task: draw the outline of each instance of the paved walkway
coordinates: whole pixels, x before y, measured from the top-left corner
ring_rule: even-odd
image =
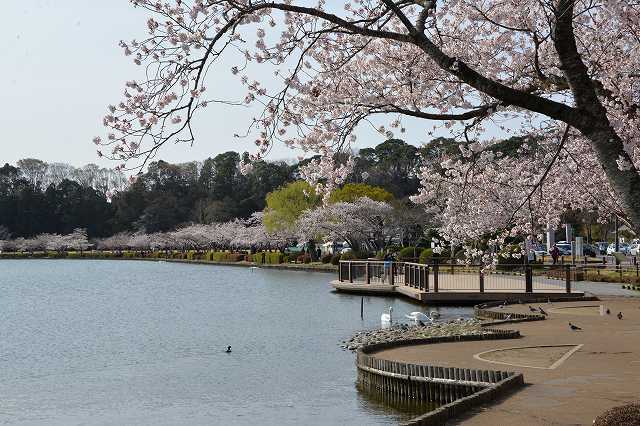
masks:
[[[596,282],[588,281],[572,282],[572,287],[574,290],[587,292],[597,296],[633,296],[640,297],[640,291],[622,289],[622,284],[620,283]]]
[[[517,328],[524,337],[520,339],[424,345],[386,350],[378,354],[381,358],[456,367],[486,369],[492,367],[502,370],[523,372],[528,386],[498,403],[481,409],[458,423],[468,425],[590,425],[596,416],[611,407],[640,400],[640,298],[611,298],[596,302],[553,303],[540,305],[551,314],[546,321],[508,324],[502,328]],[[515,351],[492,352],[473,358],[482,352],[515,347],[529,347],[549,344],[557,347],[548,349],[522,349]],[[528,305],[514,305],[504,309],[513,312],[528,312]],[[598,306],[602,303],[612,311],[611,315],[600,316]],[[568,325],[569,321],[582,327],[583,331],[571,331]],[[496,364],[479,358],[491,359],[520,365]],[[623,311],[624,320],[617,320],[616,314]],[[557,345],[577,345],[561,348]],[[585,308],[574,308],[585,305],[593,305]],[[550,367],[555,363],[555,369],[541,368]]]

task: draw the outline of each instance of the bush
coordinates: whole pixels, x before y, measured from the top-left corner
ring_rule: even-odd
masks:
[[[339,265],[339,263],[341,259],[341,255],[340,254],[336,254],[331,257],[331,264],[335,265]]]
[[[244,261],[245,259],[245,255],[241,253],[227,253],[226,260],[226,261],[233,262],[237,262]]]
[[[62,258],[66,257],[67,253],[65,252],[52,251],[48,251],[46,254],[46,257],[51,258]]]
[[[403,260],[413,259],[420,254],[420,249],[416,249],[415,247],[411,246],[401,249],[398,253],[398,259]]]
[[[208,251],[207,253],[194,255],[194,259],[200,259],[213,262],[238,262],[246,260],[246,255],[243,253],[233,253],[225,251]]]
[[[331,263],[333,257],[331,254],[327,253],[327,254],[322,255],[320,260],[321,260],[322,263],[325,264]]]
[[[438,254],[433,252],[433,249],[429,248],[422,250],[419,257],[419,263],[424,264],[428,264],[432,262],[434,257],[439,257],[436,255]]]
[[[283,261],[283,254],[279,252],[269,252],[266,257],[267,259],[267,263],[270,264],[281,264]]]
[[[347,251],[349,252],[342,253],[339,260],[354,260],[358,258],[358,256],[352,251]]]
[[[298,256],[297,261],[300,263],[308,264],[311,263],[311,256],[308,254],[302,254]]]
[[[250,256],[250,258],[254,263],[261,264],[280,264],[284,262],[285,256],[280,252],[268,252],[262,251],[264,252],[258,252]]]

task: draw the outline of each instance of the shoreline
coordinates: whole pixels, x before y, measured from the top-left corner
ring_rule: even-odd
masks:
[[[523,377],[528,386],[519,389],[507,398],[479,400],[472,404],[465,398],[458,399],[440,410],[435,410],[416,420],[416,424],[442,424],[437,422],[445,418],[476,425],[524,423],[573,423],[590,424],[593,419],[613,406],[637,400],[636,385],[640,380],[640,375],[634,366],[640,353],[628,335],[634,333],[640,320],[640,297],[602,297],[599,301],[543,303],[548,314],[543,321],[524,320],[515,327],[502,321],[485,322],[483,326],[506,332],[514,327],[521,335],[516,341],[494,341],[472,340],[423,342],[409,341],[364,347],[365,353],[379,362],[412,365],[435,364],[446,370],[507,369]],[[528,305],[515,305],[485,307],[483,311],[491,311],[500,316],[507,314],[529,316]],[[612,314],[600,315],[600,304],[610,308]],[[577,332],[566,324],[570,321],[582,327]],[[624,312],[624,319],[620,320],[614,314],[619,311]],[[616,395],[616,401],[611,400],[610,395]]]
[[[336,274],[338,270],[337,266],[329,264],[262,264],[242,261],[236,262],[211,261],[201,260],[175,259],[154,258],[146,257],[105,257],[93,256],[71,257],[49,257],[45,256],[41,257],[4,257],[0,256],[0,261],[5,260],[78,260],[95,260],[108,261],[112,260],[119,261],[141,261],[192,264],[220,266],[228,266],[267,269],[313,272],[331,273]]]

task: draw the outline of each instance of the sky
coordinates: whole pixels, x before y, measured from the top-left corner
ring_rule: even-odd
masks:
[[[13,163],[22,158],[38,158],[48,162],[64,162],[77,166],[93,163],[112,168],[116,164],[105,159],[98,159],[92,137],[106,133],[101,123],[108,104],[120,102],[125,81],[135,78],[139,70],[117,45],[120,40],[142,39],[145,35],[148,12],[132,6],[128,0],[93,1],[85,0],[3,0],[3,24],[0,28],[0,53],[3,65],[0,69],[0,80],[3,86],[0,108],[0,163]],[[230,150],[242,152],[254,150],[251,141],[234,139],[234,133],[244,133],[252,116],[251,111],[239,107],[211,106],[198,116],[195,123],[196,140],[193,146],[183,144],[165,146],[157,158],[176,163],[203,159]],[[243,93],[227,68],[210,74],[207,87],[242,99]],[[357,147],[373,146],[384,141],[384,137],[367,126],[357,130],[359,141]],[[408,125],[404,139],[417,145],[427,140],[424,124]],[[268,159],[294,159],[298,154],[283,146],[275,146]]]

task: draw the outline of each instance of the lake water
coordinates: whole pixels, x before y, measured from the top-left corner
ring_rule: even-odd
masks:
[[[365,320],[360,320],[360,297],[333,293],[328,287],[332,274],[132,261],[38,260],[1,260],[0,271],[0,424],[59,425],[84,424],[125,425],[342,424],[394,424],[412,414],[360,394],[355,387],[354,355],[338,346],[356,330],[378,327],[382,310],[391,305],[398,316],[418,309],[404,300],[388,298],[365,298]],[[470,308],[441,308],[443,319],[471,315]],[[223,352],[227,345],[232,345],[232,354]]]

